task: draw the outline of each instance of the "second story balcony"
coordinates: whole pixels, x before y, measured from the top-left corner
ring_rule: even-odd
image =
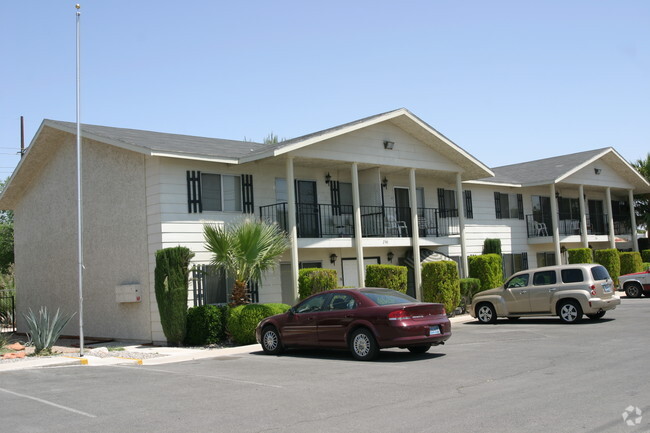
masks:
[[[551,215],[526,215],[527,229],[528,238],[553,236],[553,225]],[[573,215],[573,216],[560,213],[558,216],[558,226],[560,236],[564,236],[581,235],[580,217]],[[587,222],[586,226],[588,235],[604,236],[608,235],[608,217],[605,213],[598,215],[587,215]],[[614,223],[614,235],[631,234],[630,223],[621,219],[615,218]]]
[[[351,237],[355,236],[354,217],[353,207],[349,205],[315,204],[296,203],[296,221],[298,238],[318,238]],[[410,207],[375,206],[360,206],[362,237],[413,237],[413,226]],[[460,234],[460,226],[457,210],[440,211],[434,208],[418,208],[418,225],[420,237],[443,237]],[[259,207],[259,215],[262,220],[277,223],[284,231],[289,229],[288,206],[287,202]]]

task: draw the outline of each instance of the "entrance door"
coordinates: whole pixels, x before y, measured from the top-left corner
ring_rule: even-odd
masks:
[[[297,226],[298,236],[304,238],[316,238],[320,237],[319,215],[317,200],[316,181],[311,181],[296,180],[297,222]]]
[[[342,270],[343,274],[342,279],[343,283],[342,285],[346,287],[359,287],[360,285],[357,267],[357,259],[342,259]],[[364,258],[364,266],[371,264],[379,264],[379,257],[373,257],[371,258]]]
[[[404,221],[407,227],[408,233],[412,233],[412,227],[409,189],[401,187],[395,187],[396,217],[397,221]]]

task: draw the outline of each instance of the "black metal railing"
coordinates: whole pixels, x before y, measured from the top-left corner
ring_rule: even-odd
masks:
[[[528,238],[551,236],[553,235],[553,229],[552,220],[539,215],[530,215],[526,215],[527,232]],[[559,234],[564,236],[579,235],[582,233],[580,219],[573,215],[569,215],[559,214],[558,225]],[[607,235],[609,231],[608,229],[607,214],[601,214],[597,215],[587,215],[587,235]],[[620,234],[631,233],[631,231],[625,232],[626,228],[624,224],[619,224],[618,228],[615,222],[615,233]]]
[[[0,333],[5,332],[16,332],[15,309],[15,292],[12,290],[0,290]]]
[[[215,269],[214,266],[203,264],[193,265],[191,272],[192,289],[193,299],[193,305],[198,306],[214,304],[226,304],[230,302],[230,296],[234,281],[226,277],[224,272]],[[259,303],[259,288],[258,284],[249,282],[249,292],[251,303]]]

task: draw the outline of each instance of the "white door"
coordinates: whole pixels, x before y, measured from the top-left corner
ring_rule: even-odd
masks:
[[[342,261],[342,285],[346,287],[359,287],[360,285],[358,276],[357,261],[356,259],[347,259],[343,258]],[[376,256],[372,258],[364,258],[364,265],[375,264],[379,264],[379,260]]]

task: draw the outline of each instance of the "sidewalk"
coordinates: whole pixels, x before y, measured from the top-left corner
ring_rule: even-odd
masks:
[[[158,365],[189,361],[199,359],[222,357],[251,353],[262,350],[260,344],[221,348],[193,348],[135,345],[128,343],[111,342],[111,346],[118,346],[124,349],[124,353],[130,357],[119,357],[120,352],[112,352],[112,356],[101,357],[92,355],[93,348],[85,348],[83,357],[79,357],[79,352],[47,357],[30,357],[26,359],[14,362],[6,362],[0,363],[0,372],[49,367],[81,365],[95,366],[118,365]],[[465,314],[450,318],[452,325],[474,320],[469,314]]]

